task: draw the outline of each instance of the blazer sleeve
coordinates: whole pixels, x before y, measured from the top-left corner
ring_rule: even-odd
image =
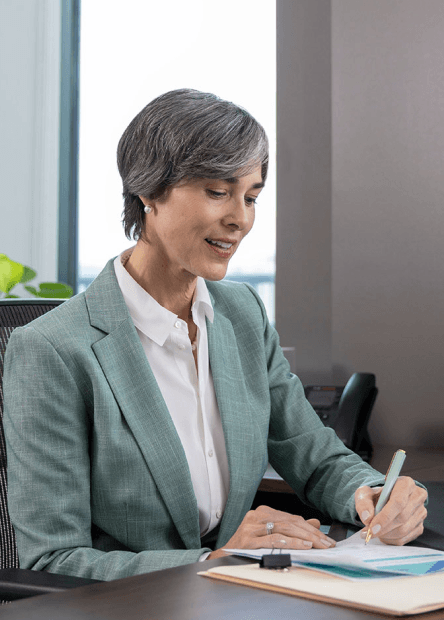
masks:
[[[7,449],[8,470],[8,497],[9,511],[16,535],[20,567],[104,580],[110,580],[198,561],[209,548],[193,549],[164,549],[133,552],[127,549],[103,550],[93,547],[92,537],[89,447],[91,424],[82,393],[67,366],[51,343],[32,326],[15,329],[10,338],[5,355],[3,384],[4,396],[4,426]]]
[[[384,476],[362,460],[358,455],[347,448],[332,429],[325,427],[305,397],[304,389],[298,377],[291,373],[289,364],[280,347],[278,334],[268,321],[263,303],[253,288],[247,285],[261,307],[263,320],[265,354],[267,363],[270,394],[270,421],[268,441],[269,462],[294,490],[302,501],[343,522],[359,524],[354,502],[354,494],[357,488],[364,485],[375,486],[384,484]]]

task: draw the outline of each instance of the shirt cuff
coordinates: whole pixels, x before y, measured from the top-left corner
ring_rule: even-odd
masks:
[[[200,555],[199,562],[205,561],[208,557],[210,555],[211,551],[207,552],[205,552],[201,557]]]

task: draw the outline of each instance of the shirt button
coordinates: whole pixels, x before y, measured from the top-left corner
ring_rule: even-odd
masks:
[[[176,321],[174,325],[175,328],[179,329],[181,326],[181,325],[180,321]]]
[[[220,519],[222,514],[221,510],[218,510],[216,513],[216,518],[219,519]]]
[[[208,452],[209,457],[212,457],[214,453],[212,449],[211,448]]]
[[[184,350],[185,349],[185,345],[183,344],[179,344],[178,347],[180,350]]]

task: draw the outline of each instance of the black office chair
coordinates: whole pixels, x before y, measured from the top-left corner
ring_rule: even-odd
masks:
[[[7,502],[7,481],[6,470],[7,464],[5,442],[3,427],[3,394],[2,383],[5,351],[7,343],[12,332],[16,327],[23,326],[66,301],[62,299],[14,299],[0,299],[0,598],[1,602],[7,602],[40,594],[57,592],[69,588],[81,586],[99,582],[95,580],[49,573],[44,571],[34,571],[19,568],[19,561],[14,530],[9,517]]]

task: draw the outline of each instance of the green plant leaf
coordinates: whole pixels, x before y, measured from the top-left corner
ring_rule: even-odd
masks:
[[[6,295],[2,298],[4,299],[11,298],[19,298],[19,296],[17,295],[12,295],[8,294],[10,295]]]
[[[5,293],[8,293],[14,286],[20,282],[24,272],[25,267],[21,264],[10,260],[6,254],[0,254],[0,290]]]
[[[26,290],[30,293],[35,296],[39,296],[38,292],[36,288],[31,286],[24,286],[25,290]]]
[[[29,281],[36,277],[37,273],[32,269],[26,266],[24,266],[24,270],[20,283],[24,283]]]
[[[39,291],[35,287],[29,286],[25,286],[24,288],[33,295],[37,297],[44,298],[68,298],[72,297],[73,293],[73,289],[69,286],[63,283],[44,282],[39,284]]]

